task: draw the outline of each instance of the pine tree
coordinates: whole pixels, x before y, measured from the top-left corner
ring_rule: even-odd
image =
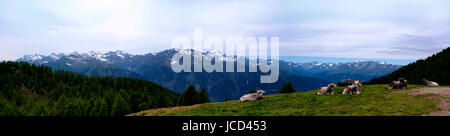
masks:
[[[200,100],[198,91],[196,89],[193,85],[190,85],[183,93],[181,97],[180,104],[181,105],[185,105],[185,106],[197,104],[201,101],[198,100]]]
[[[79,98],[75,98],[71,100],[68,104],[65,110],[64,115],[65,116],[82,116],[84,111],[83,112],[81,100]]]
[[[157,107],[155,108],[167,107],[172,106],[170,105],[174,105],[173,104],[169,102],[168,104],[168,98],[165,96],[159,95],[161,96],[158,96],[155,104],[153,105]]]
[[[7,103],[8,104],[4,104],[2,111],[2,115],[7,116],[19,116],[21,115],[19,111],[19,109],[15,104]]]
[[[130,113],[131,109],[130,110],[130,105],[124,100],[120,94],[116,95],[114,102],[112,106],[111,112],[111,116],[122,116],[127,114]]]
[[[84,105],[84,111],[83,115],[86,116],[90,116],[91,112],[97,110],[97,107],[95,107],[95,101],[92,97],[91,99],[88,100],[90,101],[85,102]]]
[[[50,111],[51,112],[50,114],[54,116],[60,116],[64,114],[64,112],[65,106],[67,102],[66,99],[67,99],[65,95],[63,94],[59,96],[59,98],[53,106]]]
[[[286,83],[288,84],[284,84],[282,88],[281,88],[279,93],[291,93],[296,92],[296,91],[293,86],[292,83]]]
[[[88,102],[92,104],[92,100],[93,102],[93,104],[90,111],[88,113],[89,116],[107,116],[111,115],[109,113],[109,109],[108,111],[107,105],[103,98],[98,98],[94,99],[96,100],[92,99]]]
[[[96,98],[95,105],[95,110],[94,110],[90,112],[90,116],[108,116],[110,115],[110,111],[106,102],[103,98],[98,98],[97,100]]]
[[[206,88],[202,88],[202,89],[199,95],[201,96],[199,96],[200,98],[200,103],[208,103],[212,101],[210,100],[208,95],[205,89]]]
[[[49,114],[47,103],[41,102],[37,102],[34,106],[32,111],[31,114],[33,116],[48,116]]]
[[[19,91],[20,90],[9,90],[12,91],[12,97],[11,101],[15,102],[17,106],[22,106],[23,102],[23,100],[22,96]]]

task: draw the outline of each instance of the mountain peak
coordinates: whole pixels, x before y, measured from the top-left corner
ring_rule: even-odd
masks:
[[[115,50],[117,51],[111,51],[107,53],[111,53],[122,54],[129,54],[124,52],[125,51],[119,50]]]
[[[42,55],[36,54],[32,54],[34,55],[27,55],[24,57],[30,59],[34,61],[35,60],[42,59]]]
[[[69,54],[75,56],[80,56],[80,54],[76,51],[73,52]]]
[[[110,57],[113,56],[120,57],[118,58],[124,59],[128,57],[132,57],[135,55],[132,55],[123,51],[119,50],[115,50],[117,51],[111,51],[105,54],[106,55]]]

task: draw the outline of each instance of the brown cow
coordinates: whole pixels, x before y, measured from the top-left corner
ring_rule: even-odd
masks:
[[[334,87],[337,85],[333,83],[330,84],[329,83],[327,87],[322,87],[318,89],[318,94],[334,94]]]
[[[399,78],[398,81],[392,81],[388,88],[389,89],[407,89],[407,82],[406,78]]]
[[[361,87],[362,85],[359,80],[355,80],[352,85],[347,86],[344,90],[342,94],[361,94]]]

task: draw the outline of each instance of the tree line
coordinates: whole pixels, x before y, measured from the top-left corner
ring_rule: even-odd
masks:
[[[90,76],[62,70],[54,70],[46,66],[30,64],[25,62],[8,62],[0,62],[0,115],[5,116],[120,116],[148,109],[186,105],[209,102],[210,101],[205,90],[198,92],[194,86],[189,86],[183,94],[176,93],[153,82],[138,79],[128,78],[115,78],[108,76]]]

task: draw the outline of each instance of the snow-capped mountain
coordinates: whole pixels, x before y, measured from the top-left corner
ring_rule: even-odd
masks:
[[[313,75],[321,72],[326,71],[333,68],[337,66],[338,65],[334,63],[322,62],[316,62],[300,63],[288,62],[281,60],[280,63],[280,69],[283,70],[287,71],[294,74],[300,75],[313,76]]]
[[[110,64],[118,63],[133,57],[134,55],[129,54],[119,50],[119,51],[110,52],[104,53],[93,52],[93,51],[86,53],[81,53],[81,54],[77,52],[76,51],[69,54],[60,53],[58,54],[53,53],[47,56],[43,55],[33,54],[35,55],[25,55],[25,56],[18,59],[15,61],[24,61],[35,64],[46,64],[58,61],[59,60],[64,59],[71,60],[76,63],[86,63],[89,61],[95,61],[104,62]]]
[[[400,68],[401,65],[386,64],[386,62],[370,61],[357,61],[342,63],[318,62],[299,63],[295,63],[282,61],[280,63],[280,69],[287,71],[291,73],[299,75],[303,75],[320,78],[329,81],[338,82],[342,79],[355,79],[359,80],[368,81],[374,78],[388,74]]]
[[[60,59],[65,54],[57,54],[53,53],[47,56],[36,54],[30,55],[26,55],[23,57],[16,60],[17,61],[24,61],[35,64],[46,64],[52,62],[54,62]]]

